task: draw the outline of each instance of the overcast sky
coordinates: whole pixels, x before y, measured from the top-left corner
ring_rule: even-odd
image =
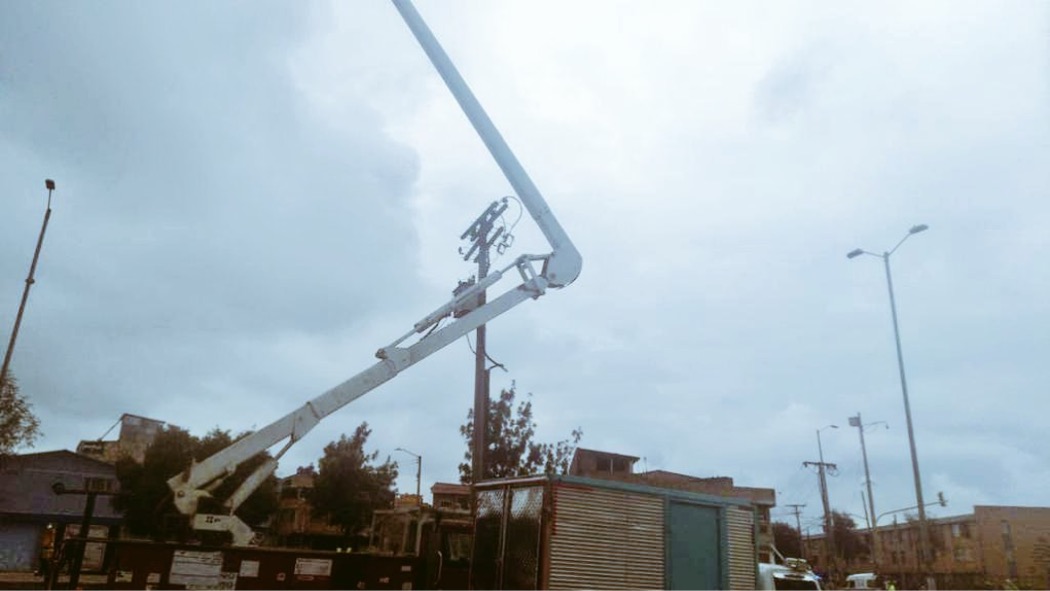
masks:
[[[863,470],[857,429],[846,422],[859,411],[870,426],[866,435],[877,513],[916,504],[884,267],[878,257],[845,258],[856,247],[879,253],[892,248],[914,224],[929,224],[891,256],[918,455],[927,501],[942,490],[951,503],[930,515],[967,514],[975,504],[1050,505],[1050,451],[1045,434],[1050,378],[1050,161],[1050,7],[1044,2],[815,3],[418,1],[422,13],[584,256],[583,275],[572,285],[515,308],[489,324],[489,353],[510,371],[493,371],[492,387],[532,392],[539,440],[556,441],[582,426],[582,446],[639,456],[638,468],[732,477],[738,485],[775,488],[778,518],[794,522],[787,504],[805,504],[802,525],[817,528],[821,508],[815,471],[819,427],[825,459],[840,468],[830,480],[831,506],[862,517]],[[152,417],[203,434],[215,426],[236,432],[262,427],[374,363],[374,354],[439,305],[474,268],[457,254],[460,234],[488,204],[512,191],[392,5],[379,2],[1,3],[0,22],[0,328],[8,339],[46,205],[45,177],[57,181],[51,220],[11,368],[43,425],[35,450],[75,449],[78,440],[98,438],[125,412]],[[458,431],[473,400],[473,354],[462,339],[327,419],[285,456],[278,474],[318,460],[324,445],[366,420],[373,429],[370,447],[401,462],[400,491],[414,490],[414,460],[396,447],[423,454],[423,485],[456,480],[465,445]],[[550,250],[526,215],[505,258]]]

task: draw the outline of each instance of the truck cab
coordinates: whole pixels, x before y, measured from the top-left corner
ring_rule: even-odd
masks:
[[[392,509],[374,511],[368,554],[384,556],[417,557],[421,559],[425,569],[426,587],[436,589],[466,589],[469,584],[470,561],[473,538],[473,520],[469,510],[435,508],[428,505],[396,507]]]
[[[763,590],[821,590],[820,578],[811,569],[805,560],[787,558],[784,564],[760,563],[758,571],[757,588]]]

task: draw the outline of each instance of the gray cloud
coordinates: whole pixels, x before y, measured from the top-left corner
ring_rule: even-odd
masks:
[[[783,503],[807,502],[806,519],[817,513],[816,478],[800,464],[816,457],[814,429],[837,422],[824,438],[824,454],[843,468],[832,482],[833,505],[860,515],[859,442],[845,420],[857,412],[892,426],[868,437],[878,510],[908,506],[915,497],[881,261],[843,256],[856,246],[881,253],[917,222],[932,227],[894,254],[893,268],[920,460],[928,498],[942,488],[953,503],[943,514],[963,513],[974,503],[1047,504],[1039,474],[1049,473],[1036,417],[1045,414],[1048,266],[1045,147],[1049,129],[1044,9],[1021,3],[988,8],[933,4],[922,8],[748,7],[690,4],[591,6],[536,2],[475,8],[422,2],[420,7],[579,246],[586,264],[578,283],[507,313],[489,326],[490,352],[512,370],[494,383],[533,393],[541,439],[557,441],[581,425],[586,446],[645,456],[645,467],[733,477],[742,485],[774,487]],[[372,363],[371,354],[445,299],[455,280],[472,272],[455,254],[458,232],[507,187],[390,6],[254,4],[72,6],[35,3],[0,6],[1,81],[0,242],[0,322],[11,320],[42,213],[40,180],[53,175],[59,183],[56,208],[14,366],[44,419],[45,449],[99,434],[123,411],[155,416],[196,429],[260,427]],[[454,479],[464,446],[456,431],[472,399],[472,359],[465,343],[457,343],[321,425],[284,460],[282,471],[315,460],[324,444],[368,419],[377,450],[405,447],[424,454],[424,482]],[[522,251],[542,252],[528,218],[520,228]]]
[[[408,207],[409,189],[419,165],[413,152],[387,137],[375,112],[359,104],[352,134],[338,132],[312,112],[297,93],[285,57],[307,31],[305,13],[286,3],[171,5],[110,4],[102,8],[41,3],[5,6],[3,110],[11,114],[4,142],[37,158],[58,181],[54,214],[27,323],[19,350],[15,370],[43,412],[67,408],[112,416],[117,408],[147,412],[143,399],[203,389],[219,376],[251,375],[248,367],[273,364],[280,352],[257,346],[295,333],[360,326],[378,303],[407,298],[415,251]],[[23,261],[13,257],[4,261],[9,293]],[[359,289],[361,284],[390,286],[392,294]],[[263,355],[252,359],[237,354],[246,348]]]

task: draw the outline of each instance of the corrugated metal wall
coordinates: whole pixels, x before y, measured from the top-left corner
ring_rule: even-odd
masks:
[[[663,588],[665,565],[664,499],[658,496],[556,483],[553,488],[553,520],[550,539],[550,565],[548,585],[549,589],[569,589],[592,588],[614,589]]]
[[[754,515],[754,510],[749,507],[727,507],[726,516],[729,551],[728,559],[729,567],[729,589],[756,589],[756,573]]]

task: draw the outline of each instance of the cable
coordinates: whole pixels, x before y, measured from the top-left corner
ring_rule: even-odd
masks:
[[[488,353],[486,350],[485,356],[493,365],[487,368],[488,371],[497,367],[501,369],[505,372],[509,373],[504,364],[498,362],[491,357]],[[471,343],[469,332],[466,336],[466,340],[468,348],[472,354],[476,355],[476,351]]]
[[[424,340],[437,330],[440,325],[444,322],[445,318],[440,318],[427,332],[427,333],[420,337],[420,341]]]
[[[497,255],[493,260],[497,259],[505,253],[514,243],[514,237],[513,232],[523,215],[524,207],[518,198],[513,195],[505,196],[503,200],[512,199],[518,205],[518,216],[510,226],[508,230],[507,226],[507,222],[504,214],[500,213],[500,219],[503,225],[503,233],[499,243],[495,245],[496,249]]]

